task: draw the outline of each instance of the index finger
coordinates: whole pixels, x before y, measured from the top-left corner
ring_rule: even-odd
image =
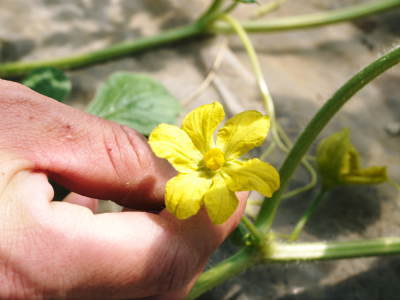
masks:
[[[44,171],[53,179],[73,192],[86,196],[101,199],[113,200],[121,205],[138,209],[145,208],[157,209],[162,206],[163,201],[165,182],[176,173],[166,161],[156,157],[151,150],[143,136],[131,129],[90,115],[39,94],[17,83],[0,80],[0,144],[2,148],[34,162],[36,169]]]

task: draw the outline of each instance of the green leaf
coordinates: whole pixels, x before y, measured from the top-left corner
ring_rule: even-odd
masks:
[[[36,69],[29,74],[22,82],[26,86],[39,93],[62,102],[68,97],[71,91],[72,86],[71,82],[67,76],[61,70],[51,67],[44,67]]]
[[[117,122],[132,128],[145,135],[149,135],[153,128],[162,123],[175,124],[178,116],[181,111],[181,105],[168,91],[162,84],[147,76],[139,74],[121,72],[113,74],[99,89],[94,100],[90,104],[87,111],[100,117]]]

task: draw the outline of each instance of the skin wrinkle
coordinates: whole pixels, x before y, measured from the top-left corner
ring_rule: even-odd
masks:
[[[35,285],[33,281],[31,280],[16,268],[16,264],[8,254],[8,249],[17,249],[18,245],[10,239],[12,243],[4,243],[0,249],[0,299],[25,299],[27,294],[33,295],[37,293],[37,289],[34,288]]]
[[[0,284],[1,288],[0,293],[0,299],[33,299],[39,298],[39,293],[33,288],[31,288],[34,284],[22,276],[17,270],[13,268],[13,264],[5,259],[1,258],[0,261],[5,261],[3,267],[0,263],[0,272],[3,276],[0,279]],[[18,286],[20,288],[14,288]]]
[[[141,173],[142,181],[137,183],[137,179],[133,184],[137,186],[145,187],[153,184],[154,180],[151,174],[162,171],[155,165],[154,160],[150,159],[149,153],[152,153],[145,139],[140,135],[136,132],[123,125],[118,125],[118,129],[120,129],[123,134],[121,135],[124,140],[123,144],[127,144],[132,147],[125,148],[128,154],[136,164],[135,166],[131,166],[126,164],[121,164],[129,168],[130,168],[129,173],[135,174],[135,170],[140,170],[143,172]],[[151,195],[151,198],[158,198],[163,197],[164,193],[164,186],[159,184],[155,184],[153,188],[147,190],[153,191],[153,195]],[[122,199],[122,203],[126,201],[132,196],[132,192],[128,192]],[[168,177],[172,177],[176,172],[170,167],[168,168],[163,168],[169,170]],[[158,164],[165,164],[167,167],[167,163],[163,160],[160,160]],[[135,189],[131,189],[128,191],[132,191]],[[133,180],[136,179],[132,177]]]
[[[165,291],[172,291],[182,289],[187,283],[188,274],[190,274],[189,270],[189,265],[196,265],[192,263],[194,262],[189,262],[187,258],[182,262],[181,255],[181,249],[175,245],[173,249],[169,248],[168,250],[167,259],[163,260],[164,264],[161,268],[161,278],[167,276],[167,280],[161,280],[161,282],[167,283],[159,289],[161,293],[165,293]],[[178,266],[179,264],[179,270],[177,270]]]
[[[153,170],[157,169],[153,162],[153,160],[149,159],[148,154],[151,151],[147,144],[147,141],[141,136],[136,133],[137,132],[130,131],[128,127],[124,126],[120,126],[126,140],[131,147],[129,149],[129,154],[136,159],[133,160],[137,163],[136,169],[142,170],[146,177],[150,176]],[[164,195],[163,188],[159,194]]]
[[[110,134],[103,134],[103,145],[109,161],[112,168],[115,173],[120,180],[124,177],[122,176],[121,176],[119,168],[117,168],[117,162],[115,162],[115,151],[118,151],[120,157],[119,160],[122,161],[121,156],[121,151],[118,144],[115,133],[114,132],[112,128],[112,133]],[[109,135],[113,141],[114,142],[109,142]]]
[[[167,291],[172,291],[179,288],[183,288],[183,287],[186,282],[181,280],[178,275],[177,272],[174,272],[176,267],[174,268],[179,262],[181,264],[180,268],[182,268],[179,272],[180,274],[184,275],[185,271],[181,271],[182,269],[185,270],[187,269],[187,263],[182,261],[178,260],[179,256],[179,249],[175,248],[175,251],[173,251],[172,260],[170,257],[168,261],[167,267],[163,267],[162,271],[166,271],[166,274],[169,274],[169,280],[166,280],[166,284],[165,289]],[[185,279],[186,278],[182,275],[183,279]]]
[[[156,294],[164,294],[169,291],[174,291],[182,289],[189,283],[191,274],[200,272],[204,263],[208,256],[205,252],[199,255],[194,255],[194,253],[198,253],[198,249],[193,249],[193,247],[189,247],[184,236],[185,233],[180,234],[178,229],[176,231],[176,226],[181,227],[177,224],[167,231],[168,240],[160,241],[161,244],[168,244],[168,247],[162,247],[155,256],[156,259],[151,262],[154,267],[150,267],[151,272],[143,277],[151,279],[146,284],[156,286]],[[195,259],[199,257],[202,259]]]
[[[154,177],[146,174],[153,173],[154,167],[153,160],[147,155],[148,151],[143,151],[146,146],[146,141],[135,132],[127,127],[115,124],[112,124],[111,129],[111,138],[104,137],[104,146],[111,163],[117,175],[125,185],[127,188],[125,194],[120,196],[120,203],[125,203],[132,198],[136,198],[145,197],[145,195],[136,193],[138,190],[149,191],[154,191],[150,198],[159,198],[160,195],[163,195],[163,189],[159,185],[155,185]],[[137,177],[127,175],[137,173],[137,170],[141,170],[140,182]],[[117,166],[122,166],[123,168],[117,168]],[[111,142],[106,142],[109,138]],[[121,145],[128,145],[131,147],[123,146]],[[143,163],[147,161],[147,165]],[[117,154],[119,158],[116,158]],[[143,188],[147,186],[149,188]]]
[[[122,165],[126,168],[126,174],[134,174],[138,170],[142,170],[146,175],[148,166],[144,166],[141,161],[141,155],[139,154],[140,148],[143,146],[137,142],[133,134],[129,134],[129,132],[125,126],[117,125],[118,132],[121,133],[117,137],[117,142],[119,147],[122,151],[121,156]],[[136,178],[130,177],[133,178],[126,182],[126,184],[131,185],[137,185],[138,183]],[[129,161],[134,162],[134,164],[130,164],[124,163],[127,159],[122,159],[123,156],[133,158]],[[123,199],[128,199],[130,195],[126,195]],[[122,145],[127,145],[131,147],[129,147]]]
[[[8,249],[17,249],[17,240],[11,238],[7,239],[7,235],[2,234],[2,242],[0,246],[0,299],[23,299],[24,297],[20,292],[31,290],[32,295],[34,291],[30,287],[34,285],[17,270],[14,263],[11,259]],[[9,209],[5,209],[3,206],[1,219],[3,220],[7,217],[7,212],[12,213],[13,211]],[[11,235],[17,235],[20,231],[14,230],[11,232],[2,226],[1,232],[7,232]],[[14,287],[22,287],[18,289]],[[11,206],[7,205],[6,208]]]
[[[131,154],[133,154],[134,160],[135,161],[138,163],[138,168],[142,168],[146,167],[143,163],[142,158],[141,158],[143,154],[142,152],[141,154],[138,146],[137,148],[138,144],[135,140],[136,137],[133,136],[132,132],[129,131],[127,126],[119,125],[120,130],[121,129],[125,136],[127,141],[131,147],[129,150],[131,151]],[[141,141],[145,142],[144,140]]]

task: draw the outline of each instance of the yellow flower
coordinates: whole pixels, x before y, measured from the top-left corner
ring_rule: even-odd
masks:
[[[233,214],[239,202],[234,192],[241,191],[255,190],[268,197],[279,188],[279,175],[275,168],[269,164],[256,159],[244,161],[237,159],[253,148],[262,144],[267,135],[270,123],[269,118],[256,111],[247,111],[237,114],[226,122],[225,126],[218,131],[214,141],[214,132],[225,117],[222,105],[217,102],[201,106],[192,111],[185,117],[181,128],[166,124],[161,124],[153,130],[149,138],[149,142],[156,155],[169,161],[180,174],[166,182],[166,209],[180,219],[186,219],[196,214],[203,204],[210,218],[214,224],[222,224]]]

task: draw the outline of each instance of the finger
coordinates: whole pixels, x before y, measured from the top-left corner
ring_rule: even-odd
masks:
[[[135,131],[123,126],[89,115],[34,92],[27,88],[16,83],[0,80],[0,110],[2,114],[0,121],[0,144],[3,148],[34,162],[37,169],[46,171],[52,179],[74,192],[92,198],[113,200],[124,206],[135,208],[159,208],[163,199],[165,182],[173,175],[174,171],[167,162],[154,156],[145,139]]]
[[[70,194],[66,196],[63,200],[63,202],[65,202],[82,206],[89,208],[93,213],[96,213],[98,206],[98,200],[96,199],[84,196],[74,193],[70,193]]]
[[[110,244],[121,246],[113,248],[112,253],[102,253],[108,259],[105,263],[109,269],[97,272],[114,275],[106,279],[133,297],[146,297],[152,295],[162,295],[163,299],[171,299],[166,296],[170,295],[172,300],[177,295],[183,296],[188,292],[203,269],[209,257],[239,222],[244,210],[247,193],[238,193],[240,200],[239,208],[227,222],[221,225],[213,225],[204,210],[199,214],[182,222],[164,211],[158,215],[140,212],[125,212],[118,214],[105,214],[96,216],[96,229],[102,232],[101,245],[96,245],[96,253],[99,254],[100,249],[110,249]],[[96,254],[91,253],[87,256],[93,259]],[[108,238],[104,239],[104,232],[109,233]],[[89,258],[84,258],[85,264],[89,263]],[[130,285],[122,286],[120,284],[130,282]],[[85,245],[86,250],[92,248]],[[101,238],[95,239],[98,243]],[[131,282],[134,277],[136,282]]]

